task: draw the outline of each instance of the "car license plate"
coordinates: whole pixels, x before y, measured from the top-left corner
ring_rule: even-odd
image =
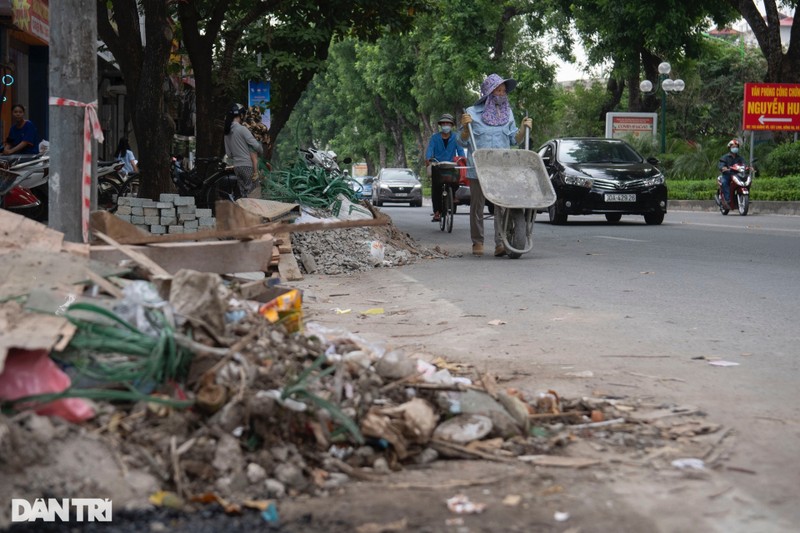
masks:
[[[404,197],[408,196],[408,193],[396,193],[396,196],[400,197]]]
[[[636,194],[605,194],[604,198],[605,202],[636,202]]]

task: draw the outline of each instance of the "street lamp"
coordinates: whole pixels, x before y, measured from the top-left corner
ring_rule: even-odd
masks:
[[[663,62],[658,65],[659,78],[660,86],[662,91],[661,112],[661,153],[665,153],[666,149],[666,97],[668,93],[678,93],[684,90],[685,84],[683,80],[679,79],[672,80],[668,77],[671,70],[671,65],[667,62]],[[653,84],[650,80],[643,80],[639,86],[641,92],[647,94],[653,94],[655,91]]]

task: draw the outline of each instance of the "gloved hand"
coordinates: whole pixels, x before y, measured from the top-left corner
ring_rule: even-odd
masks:
[[[472,117],[468,113],[464,113],[461,118],[461,123],[462,127],[461,132],[461,137],[462,141],[467,141],[469,138],[469,126],[473,121]]]
[[[526,116],[522,121],[521,125],[517,132],[515,137],[517,145],[521,145],[523,142],[527,134],[530,134],[532,125],[532,119]]]

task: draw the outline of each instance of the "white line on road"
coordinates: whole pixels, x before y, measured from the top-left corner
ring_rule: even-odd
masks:
[[[610,236],[604,236],[600,235],[602,236],[596,236],[596,238],[600,238],[614,240],[633,242],[647,242],[649,241],[637,239],[625,238]]]
[[[739,226],[728,224],[713,224],[682,221],[681,224],[686,225],[698,226],[713,227],[729,229],[748,229],[760,231],[770,231],[794,233],[800,233],[800,229],[790,228],[770,228],[768,227],[751,225]]]

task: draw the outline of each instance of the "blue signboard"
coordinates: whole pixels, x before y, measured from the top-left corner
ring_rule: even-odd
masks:
[[[261,109],[262,123],[265,124],[269,129],[270,125],[270,111],[269,107],[270,97],[270,81],[256,81],[250,80],[248,83],[248,107],[257,106]]]

